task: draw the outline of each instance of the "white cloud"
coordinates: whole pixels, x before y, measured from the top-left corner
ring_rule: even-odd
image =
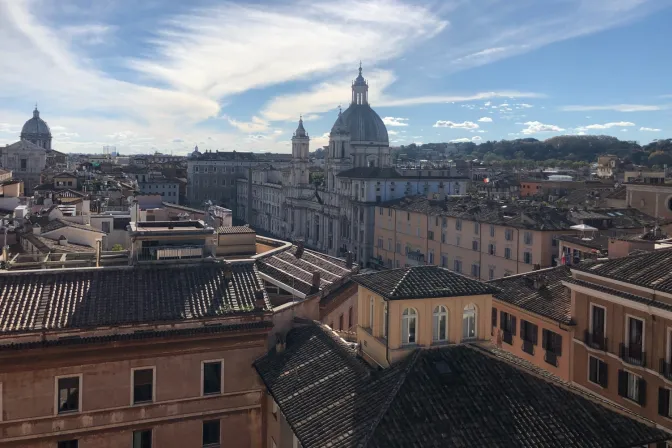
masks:
[[[488,101],[484,103],[484,106],[487,107],[491,106],[491,103],[492,102]]]
[[[580,127],[577,129],[582,130],[599,130],[610,129],[616,127],[630,127],[635,126],[635,123],[629,122],[609,122],[611,123],[600,124],[596,124]]]
[[[408,118],[387,117],[383,117],[383,121],[386,126],[408,126]]]
[[[455,139],[448,141],[451,143],[464,143],[471,142],[471,139],[467,138],[458,138],[460,139]]]
[[[524,109],[533,108],[534,106],[530,104],[524,103],[520,103],[518,104],[514,104],[515,108],[518,109]]]
[[[109,25],[92,23],[93,24],[87,24],[71,26],[67,26],[62,29],[62,33],[69,39],[75,43],[89,45],[98,45],[104,43],[110,39],[110,34],[117,28]]]
[[[628,129],[621,129],[621,132],[628,132]]]
[[[395,136],[393,135],[398,135],[399,133],[398,131],[392,130],[388,130],[388,135]]]
[[[565,130],[565,129],[555,125],[544,124],[538,121],[529,121],[523,124],[528,127],[521,131],[522,134],[529,135],[538,133],[553,132],[561,132]]]
[[[269,126],[269,123],[262,119],[256,116],[253,116],[250,122],[238,121],[231,118],[227,118],[228,122],[237,129],[242,132],[247,133],[262,132],[267,130]]]
[[[478,118],[478,122],[491,122],[493,121],[492,118],[488,117],[483,117],[479,119]]]
[[[475,143],[477,143],[481,141],[482,141],[482,137],[478,136],[475,136],[471,138],[471,141]]]
[[[574,112],[597,111],[606,111],[629,112],[633,112],[656,111],[663,110],[666,106],[656,105],[623,104],[619,104],[617,105],[583,105],[564,106],[559,109],[562,111]]]
[[[438,120],[432,127],[442,127],[454,129],[478,129],[479,125],[473,122],[467,121],[460,123],[455,123],[457,122]]]
[[[662,130],[657,128],[644,127],[640,127],[639,131],[648,132],[659,132]]]

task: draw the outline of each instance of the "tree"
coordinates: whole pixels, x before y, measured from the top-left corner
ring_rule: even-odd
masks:
[[[124,249],[122,245],[120,244],[114,244],[111,250],[114,251],[123,251]]]

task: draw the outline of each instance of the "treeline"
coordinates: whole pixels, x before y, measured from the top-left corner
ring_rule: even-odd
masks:
[[[441,152],[448,151],[449,157],[481,160],[489,163],[498,162],[515,163],[556,161],[556,164],[575,167],[596,162],[599,155],[612,154],[628,162],[640,165],[655,166],[672,165],[672,139],[657,140],[643,146],[633,141],[625,141],[609,136],[559,136],[542,141],[532,138],[483,142],[479,144],[471,143],[458,143],[454,146],[444,143],[402,146],[395,151],[395,157],[404,154],[407,158],[416,160],[426,158],[427,152],[422,150],[432,149]],[[457,151],[450,150],[456,147]]]

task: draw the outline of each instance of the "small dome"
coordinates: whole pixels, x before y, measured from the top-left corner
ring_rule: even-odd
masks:
[[[358,141],[365,142],[389,143],[388,133],[385,125],[379,115],[367,104],[351,104],[339,117],[334,125],[335,128],[341,119],[350,134],[350,139],[353,143]]]
[[[38,136],[46,138],[51,138],[50,130],[46,122],[40,118],[38,109],[36,107],[33,113],[33,117],[26,122],[23,127],[21,132],[22,138],[30,136],[32,137],[36,137]]]
[[[303,124],[302,117],[300,117],[299,123],[297,129],[294,134],[294,137],[300,138],[304,138],[308,136],[306,132]]]

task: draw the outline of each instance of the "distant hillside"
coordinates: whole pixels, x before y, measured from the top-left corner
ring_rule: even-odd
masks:
[[[461,156],[467,158],[477,158],[488,162],[497,161],[511,161],[515,160],[540,161],[554,160],[555,161],[592,163],[596,161],[598,156],[602,154],[613,154],[632,163],[653,166],[667,164],[672,167],[672,139],[658,140],[643,146],[633,141],[625,141],[609,136],[588,136],[568,135],[553,137],[543,141],[531,138],[495,141],[487,141],[480,144],[468,143],[458,143],[454,145],[458,148],[456,156]],[[396,151],[397,154],[407,154],[409,158],[422,158],[422,149],[434,149],[442,152],[447,145],[443,143],[403,146]]]

